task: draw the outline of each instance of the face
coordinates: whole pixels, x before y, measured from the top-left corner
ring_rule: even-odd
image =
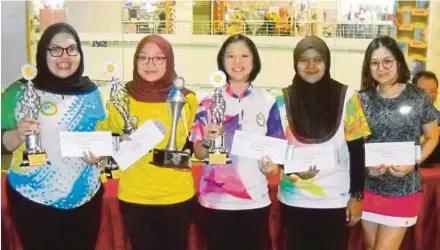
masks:
[[[253,55],[250,50],[244,42],[240,41],[229,44],[226,48],[224,58],[224,66],[227,73],[230,81],[241,82],[247,82],[252,71],[253,67]]]
[[[149,42],[141,49],[139,54],[137,58],[137,69],[138,73],[142,79],[148,82],[154,82],[159,80],[165,75],[166,69],[166,57],[164,53],[155,43]]]
[[[431,78],[430,78],[423,77],[419,78],[417,83],[418,87],[419,87],[425,91],[428,95],[428,97],[429,95],[434,103],[437,98],[438,90],[438,84],[435,80]]]
[[[317,82],[322,79],[325,73],[325,63],[323,57],[314,49],[308,49],[302,53],[299,60],[297,67],[298,71],[297,73],[306,81],[313,84]]]
[[[54,36],[51,41],[48,48],[46,56],[47,64],[50,72],[54,75],[60,78],[66,78],[72,75],[76,72],[78,68],[80,63],[81,57],[78,51],[77,45],[73,36],[69,34],[65,33],[61,33]]]
[[[380,47],[373,52],[370,61],[370,68],[373,79],[382,85],[388,85],[395,84],[398,78],[398,64],[391,52],[387,48],[383,47]]]

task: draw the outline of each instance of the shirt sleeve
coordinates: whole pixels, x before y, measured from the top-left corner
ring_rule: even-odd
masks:
[[[365,114],[360,104],[359,96],[355,93],[349,100],[346,105],[346,110],[344,120],[344,128],[346,141],[350,141],[358,139],[364,137],[369,136],[371,133]]]
[[[98,121],[96,128],[97,131],[110,131],[114,133],[122,134],[123,132],[124,123],[123,119],[118,112],[114,106],[110,103],[107,107],[107,116],[102,120]]]
[[[422,104],[421,121],[422,125],[424,125],[432,122],[436,120],[437,120],[437,111],[432,102],[430,98],[425,94],[423,94],[422,97]]]
[[[6,131],[15,129],[17,126],[17,119],[16,115],[20,98],[23,92],[23,84],[19,81],[17,81],[8,86],[1,96],[1,130]]]
[[[200,103],[195,114],[194,123],[191,130],[190,141],[195,142],[201,141],[205,136],[205,129],[208,123],[209,116],[208,112],[211,101],[211,97],[205,97]]]
[[[364,191],[364,186],[366,173],[365,162],[365,153],[364,146],[365,142],[363,137],[353,140],[347,142],[350,160],[350,185],[349,194],[353,194]]]
[[[280,111],[278,107],[278,103],[275,101],[271,108],[269,112],[269,116],[267,122],[267,131],[266,136],[274,137],[277,138],[281,139],[285,139],[285,137],[281,118]]]

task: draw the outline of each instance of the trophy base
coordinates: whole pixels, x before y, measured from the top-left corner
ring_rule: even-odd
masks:
[[[21,164],[20,167],[34,167],[46,165],[48,164],[47,157],[45,152],[42,152],[38,153],[23,153],[23,159]]]
[[[121,171],[119,167],[112,157],[106,157],[104,161],[98,165],[101,170],[101,176],[100,174],[101,181],[102,183],[106,183],[109,179],[119,179],[121,175]]]
[[[105,167],[104,172],[107,178],[110,179],[119,179],[121,174],[121,169],[120,171],[119,167],[113,159],[111,157],[110,165],[107,167]]]
[[[205,164],[211,164],[209,165],[216,164],[220,165],[223,164],[231,164],[231,161],[227,152],[220,152],[218,153],[210,153],[208,154],[208,158],[205,160],[204,161]]]
[[[154,149],[153,152],[153,159],[151,163],[154,165],[161,167],[175,168],[189,170],[190,168],[190,154],[186,152],[182,151],[172,151],[161,149]]]

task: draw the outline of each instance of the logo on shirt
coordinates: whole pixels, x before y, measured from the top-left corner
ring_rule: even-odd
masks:
[[[40,110],[44,115],[51,116],[56,114],[58,110],[57,106],[53,103],[49,102],[45,102],[41,104]]]
[[[265,117],[262,113],[258,113],[256,117],[256,121],[258,125],[262,127],[264,126],[266,122],[266,118]]]
[[[399,112],[404,115],[406,115],[410,113],[412,109],[410,106],[405,106],[407,105],[400,107]]]

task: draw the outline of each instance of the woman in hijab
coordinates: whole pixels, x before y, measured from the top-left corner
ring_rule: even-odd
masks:
[[[360,107],[357,93],[350,88],[332,79],[330,75],[330,51],[324,41],[317,37],[311,36],[305,38],[298,43],[294,50],[294,67],[296,72],[292,84],[283,90],[283,95],[277,99],[279,109],[282,117],[288,117],[284,123],[286,139],[293,148],[293,158],[296,151],[306,148],[313,150],[317,154],[323,154],[330,149],[330,159],[329,166],[316,166],[303,165],[289,166],[285,165],[279,190],[278,197],[282,204],[286,218],[288,249],[343,250],[348,248],[348,226],[352,226],[360,220],[364,181],[364,153],[363,149],[364,137],[370,134],[364,113]],[[309,169],[304,172],[291,170],[291,166],[295,169]]]
[[[126,230],[134,250],[153,249],[164,249],[183,250],[187,249],[188,233],[192,210],[195,203],[194,197],[195,193],[192,172],[160,167],[152,164],[153,152],[149,152],[122,173],[119,183],[119,192],[118,196]],[[136,118],[138,127],[148,120],[152,120],[164,134],[164,138],[155,148],[164,149],[170,136],[171,126],[171,114],[168,109],[167,96],[173,88],[173,82],[176,77],[176,73],[174,69],[174,56],[171,44],[162,37],[157,35],[150,35],[145,37],[139,42],[134,57],[133,80],[127,83],[127,91],[129,96],[130,116]],[[188,102],[183,106],[181,118],[177,125],[176,142],[178,150],[192,149],[192,145],[186,143],[188,135],[191,130],[198,104],[195,94],[184,88],[183,92]],[[100,129],[122,134],[124,123],[122,118],[113,105],[109,105],[108,119],[99,124]]]
[[[12,217],[24,249],[94,249],[99,230],[101,205],[103,190],[100,180],[100,169],[94,165],[100,160],[87,152],[84,158],[62,157],[60,149],[60,131],[85,132],[94,131],[97,121],[105,119],[105,112],[103,108],[99,91],[94,83],[87,77],[82,76],[84,69],[84,58],[78,33],[69,25],[64,23],[58,23],[46,28],[38,44],[36,57],[38,73],[33,82],[40,99],[40,105],[38,121],[21,113],[20,99],[24,94],[25,80],[19,80],[9,86],[2,95],[2,148],[13,153],[13,159],[7,177],[7,193]],[[40,131],[43,148],[47,156],[48,164],[30,167],[20,167],[27,160],[23,158],[25,136]]]

